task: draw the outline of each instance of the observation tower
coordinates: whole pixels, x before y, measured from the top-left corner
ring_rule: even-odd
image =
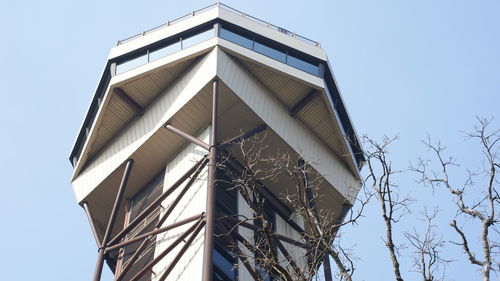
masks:
[[[309,221],[331,220],[339,223],[354,201],[360,187],[359,170],[364,159],[358,138],[342,99],[325,52],[319,43],[218,3],[121,41],[111,51],[69,157],[74,169],[71,181],[77,202],[84,208],[99,250],[93,280],[99,281],[104,264],[110,267],[118,281],[145,280],[276,280],[288,275],[295,281],[315,272],[323,264],[325,279],[332,280],[327,255],[310,253],[317,231]]]

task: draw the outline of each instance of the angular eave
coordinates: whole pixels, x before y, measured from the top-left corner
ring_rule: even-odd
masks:
[[[361,147],[353,149],[349,139],[349,135],[358,143],[358,138],[349,119],[342,121],[337,108],[345,109],[340,94],[336,97],[331,94],[326,79],[315,76],[255,52],[223,39],[219,39],[217,44],[226,52],[240,61],[242,65],[260,81],[272,93],[277,97],[292,115],[302,122],[322,141],[341,158],[358,180],[360,179],[359,170],[359,159],[356,159],[356,152],[362,156]],[[348,134],[344,128],[347,121],[354,134]],[[320,93],[312,98],[307,97],[315,94],[315,92]],[[297,112],[293,112],[296,107],[301,107]],[[335,93],[339,92],[335,84]],[[330,75],[326,71],[324,75]]]
[[[132,120],[142,115],[142,111],[146,110],[150,103],[168,87],[182,73],[199,57],[209,52],[216,44],[216,37],[200,44],[173,54],[142,66],[136,68],[111,78],[103,95],[94,118],[79,158],[75,165],[72,180],[82,171],[88,161],[102,149]]]
[[[130,121],[129,125],[96,156],[72,183],[78,203],[87,202],[92,209],[93,215],[101,232],[110,215],[111,207],[109,203],[113,201],[119,185],[126,159],[131,158],[135,161],[126,190],[125,198],[130,198],[165,167],[165,163],[169,161],[188,143],[163,127],[167,123],[194,136],[198,136],[210,124],[211,112],[211,95],[213,78],[219,80],[219,137],[221,142],[232,138],[242,131],[246,132],[263,124],[267,125],[265,141],[269,144],[270,151],[290,152],[294,159],[301,158],[309,162],[316,171],[325,178],[321,187],[325,192],[325,203],[319,207],[338,209],[340,203],[332,206],[331,202],[345,202],[351,205],[359,188],[359,182],[341,158],[336,155],[326,143],[316,136],[308,126],[306,117],[290,117],[287,108],[283,102],[285,89],[279,91],[266,81],[259,79],[259,71],[276,71],[273,67],[254,60],[244,61],[243,57],[237,57],[231,54],[219,44],[208,53],[199,56],[185,72],[174,81],[170,87],[152,103],[141,117]],[[294,80],[285,73],[276,72],[272,75],[281,81],[292,83],[291,88],[309,89],[314,81],[308,83]],[[285,187],[291,185],[268,182],[269,188],[282,194],[287,194]],[[238,156],[239,147],[234,146],[228,148],[233,155]],[[125,208],[121,207],[119,216],[123,218]],[[207,152],[202,149],[198,152],[202,155]],[[297,118],[304,118],[305,121],[297,122]],[[318,97],[318,102],[322,103],[322,99]]]
[[[322,94],[307,104],[299,111],[295,113],[295,117],[300,120],[341,158],[358,180],[360,164],[363,160],[363,156],[360,143],[343,102],[325,53],[322,49],[262,25],[240,15],[219,7],[217,7],[126,43],[112,49],[95,93],[70,155],[70,161],[82,150],[74,166],[73,180],[85,166],[87,161],[101,149],[129,122],[141,114],[139,109],[147,107],[150,102],[198,56],[202,55],[218,45],[225,51],[235,57],[258,79],[289,109],[314,90]],[[202,43],[116,76],[110,74],[113,63],[120,59],[175,35],[219,20],[228,22],[276,41],[323,61],[326,66],[323,79],[300,70],[220,38],[216,37]],[[105,125],[104,116],[111,113],[115,115],[113,124]],[[123,99],[123,93],[131,97],[138,107]],[[139,80],[147,80],[150,82],[139,82]],[[266,71],[274,75],[265,75]],[[117,89],[122,95],[116,95]],[[143,86],[141,90],[136,89]]]
[[[70,153],[69,159],[75,169],[74,175],[78,173],[78,166],[82,166],[82,155],[96,119],[97,112],[100,108],[104,97],[100,94],[106,92],[112,75],[110,70],[116,61],[157,43],[183,32],[217,21],[224,21],[241,27],[250,31],[272,39],[277,42],[291,47],[299,51],[324,61],[328,58],[322,49],[273,29],[256,21],[252,18],[248,18],[243,14],[221,4],[215,4],[204,9],[190,17],[184,17],[180,20],[174,23],[165,25],[143,33],[139,36],[135,36],[130,40],[111,49],[110,53],[95,92],[79,130]]]

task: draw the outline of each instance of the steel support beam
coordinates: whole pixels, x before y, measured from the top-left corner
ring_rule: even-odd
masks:
[[[210,160],[208,170],[207,202],[207,210],[205,232],[205,241],[203,261],[203,266],[202,281],[212,281],[213,277],[213,255],[214,241],[213,237],[215,220],[215,201],[216,187],[215,183],[216,179],[217,163],[218,152],[217,143],[218,133],[217,135],[218,123],[217,117],[218,111],[218,81],[216,78],[213,82],[212,104],[211,133],[209,157]]]
[[[170,252],[181,242],[198,227],[204,223],[200,220],[199,222],[195,223],[187,230],[175,240],[172,243],[169,247],[168,247],[161,253],[157,256],[150,262],[146,265],[135,275],[129,280],[132,281],[136,281],[140,279],[145,273],[149,271],[162,259]]]
[[[203,148],[208,151],[210,150],[210,146],[204,142],[195,137],[188,134],[176,128],[169,124],[168,124],[164,126],[167,130],[177,135],[178,136],[183,138]]]
[[[106,253],[107,252],[121,248],[125,246],[139,241],[146,238],[136,251],[125,268],[124,272],[128,271],[132,265],[149,243],[151,237],[164,232],[175,228],[198,219],[201,219],[204,215],[204,213],[190,217],[172,224],[168,226],[161,228],[160,227],[168,217],[185,193],[190,187],[204,167],[207,162],[203,162],[196,172],[194,173],[189,181],[181,192],[169,208],[164,216],[157,222],[155,226],[155,230],[149,232],[135,237],[115,245],[106,249]],[[125,273],[122,273],[116,281],[118,281],[123,278]]]
[[[321,92],[317,90],[314,90],[309,93],[303,98],[294,105],[288,110],[290,116],[295,117],[299,111],[303,109],[306,105],[316,98]]]
[[[119,88],[115,88],[114,90],[117,96],[131,108],[138,114],[142,115],[144,111],[144,110],[141,105],[140,105],[128,95],[125,91],[118,87]]]
[[[147,248],[152,241],[150,238],[144,240],[134,253],[133,255],[129,260],[124,266],[122,270],[116,278],[115,281],[121,281],[132,267],[133,265],[137,260],[140,256],[143,251]]]
[[[187,218],[176,222],[167,226],[153,230],[149,232],[143,234],[117,244],[108,248],[106,248],[106,252],[110,252],[126,246],[139,241],[146,238],[151,237],[156,235],[173,229],[186,224],[193,221],[200,219],[204,216],[204,213],[203,213],[193,216]]]
[[[255,135],[267,129],[267,124],[263,124],[247,132],[228,140],[224,142],[219,145],[219,150],[222,150],[233,144],[238,143]]]
[[[185,243],[166,270],[163,274],[158,280],[159,281],[164,281],[168,276],[182,256],[183,256],[186,251],[203,227],[205,222],[201,221],[190,237]]]
[[[99,249],[97,262],[96,266],[93,281],[100,281],[101,276],[102,272],[105,255],[105,248],[114,226],[119,209],[126,187],[131,170],[134,162],[133,159],[128,159],[126,162],[126,166],[115,200],[107,227]]]
[[[333,281],[332,272],[329,256],[329,254],[325,254],[323,260],[323,265],[324,275],[325,281]]]
[[[156,225],[157,228],[161,226],[169,216],[183,197],[188,190],[192,185],[204,168],[207,162],[203,162],[201,166],[199,168],[192,176],[181,192],[180,192],[174,200],[170,205],[166,212],[164,213],[163,217],[161,217]]]
[[[206,156],[202,159],[189,170],[178,180],[166,191],[156,199],[147,207],[131,222],[111,240],[108,244],[108,246],[112,246],[118,242],[122,238],[141,221],[145,218],[164,200],[173,192],[188,178],[196,171],[201,168],[202,165],[205,165],[208,160],[207,160]]]
[[[101,245],[101,241],[99,237],[98,233],[93,220],[93,217],[86,201],[83,204],[83,207],[87,216],[89,223],[91,227],[92,232],[96,241],[97,246],[100,247]]]

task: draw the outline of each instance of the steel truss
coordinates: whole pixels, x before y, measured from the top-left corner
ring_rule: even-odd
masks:
[[[201,230],[205,227],[205,234],[203,260],[203,281],[212,281],[213,271],[213,264],[212,255],[214,244],[214,232],[215,224],[228,234],[223,237],[255,280],[262,279],[238,246],[238,242],[250,250],[252,245],[231,226],[238,225],[255,231],[259,228],[252,224],[223,213],[215,213],[215,196],[216,170],[219,152],[231,145],[251,137],[268,128],[265,124],[261,125],[246,133],[237,136],[217,145],[218,133],[218,80],[213,80],[211,142],[208,144],[166,123],[165,129],[205,149],[208,153],[139,214],[111,239],[111,233],[114,227],[134,162],[133,158],[125,161],[125,168],[106,229],[102,241],[98,234],[87,201],[82,204],[89,220],[93,234],[99,247],[93,281],[100,281],[104,260],[111,260],[110,254],[121,250],[125,247],[134,243],[141,243],[127,262],[121,266],[121,270],[115,277],[115,281],[121,281],[157,235],[187,224],[192,224],[164,250],[132,277],[129,281],[136,281],[152,270],[155,265],[177,247],[181,242],[185,242],[165,271],[158,280],[164,281],[168,276]],[[208,165],[207,207],[205,212],[181,220],[169,225],[161,227],[202,171]],[[172,203],[160,218],[152,231],[133,237],[126,237],[132,230],[143,221],[169,196],[186,181],[187,182]],[[305,230],[292,220],[290,211],[283,203],[260,184],[259,193],[274,206],[276,213],[287,220],[290,226],[300,234],[304,236]],[[303,243],[277,233],[273,233],[274,241],[279,249],[297,274],[301,274],[299,268],[282,243],[283,242],[306,249],[310,248],[307,243]],[[332,280],[328,260],[325,256],[325,275],[327,281]],[[232,169],[239,170],[243,167],[231,166]],[[235,161],[234,165],[240,165]]]

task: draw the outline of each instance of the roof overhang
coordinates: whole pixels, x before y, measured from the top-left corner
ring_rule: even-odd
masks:
[[[287,45],[300,51],[324,61],[328,60],[325,53],[319,46],[314,46],[265,26],[251,19],[229,10],[222,5],[214,5],[213,7],[190,17],[184,19],[175,23],[151,32],[143,33],[143,35],[128,42],[117,46],[111,49],[109,56],[103,70],[102,75],[90,104],[81,125],[70,154],[70,162],[76,167],[76,161],[81,162],[80,154],[89,132],[92,128],[95,121],[95,116],[99,110],[103,98],[102,93],[107,91],[109,81],[113,75],[111,70],[115,62],[143,49],[176,35],[209,23],[218,20],[222,20],[234,24],[251,31],[273,39],[281,44]]]
[[[322,49],[317,46],[313,46],[224,9],[219,8],[209,10],[172,25],[113,48],[110,53],[107,63],[93,99],[83,123],[71,154],[73,156],[79,148],[79,141],[82,146],[80,156],[76,162],[72,180],[76,179],[80,173],[95,161],[95,156],[106,148],[113,140],[114,136],[119,134],[137,118],[141,118],[141,112],[127,108],[127,102],[118,98],[115,91],[122,90],[142,108],[146,109],[163,92],[167,89],[180,73],[187,71],[195,64],[197,59],[218,46],[227,53],[235,57],[243,66],[266,86],[282,103],[284,107],[290,108],[312,91],[319,91],[320,95],[294,116],[302,122],[342,159],[355,177],[359,180],[360,160],[355,158],[362,152],[359,141],[343,103],[326,55]],[[209,40],[118,75],[111,75],[110,70],[115,62],[126,56],[180,33],[217,20],[226,21],[266,37],[317,58],[326,63],[325,79],[310,74],[220,38],[216,37]],[[296,85],[293,89],[274,85],[272,81],[266,81],[265,71],[273,73],[283,84]],[[110,112],[115,114],[116,122],[108,126],[105,123]],[[142,80],[149,81],[157,86],[148,88]],[[328,119],[318,117],[318,111],[328,115]],[[354,138],[356,151],[348,138]],[[163,83],[155,82],[155,77],[160,77]],[[346,123],[348,128],[346,133]]]

